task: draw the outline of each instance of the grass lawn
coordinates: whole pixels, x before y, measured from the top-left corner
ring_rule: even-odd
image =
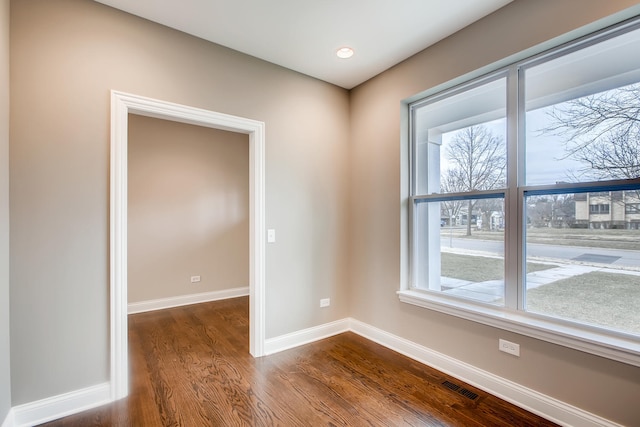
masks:
[[[640,276],[623,274],[592,272],[559,281],[528,291],[526,303],[528,311],[614,328],[640,335]]]
[[[527,311],[620,330],[640,335],[640,276],[596,271],[561,280],[527,291]],[[441,252],[441,276],[477,282],[503,279],[504,264],[503,259]],[[554,268],[554,265],[535,263],[527,263],[527,273]]]
[[[502,259],[479,256],[464,255],[442,252],[441,255],[441,276],[477,282],[500,279],[504,279],[504,260]],[[539,263],[527,263],[527,273],[549,269],[555,267],[554,265],[543,264]]]

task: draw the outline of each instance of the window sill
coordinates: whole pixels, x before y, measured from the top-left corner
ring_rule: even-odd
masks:
[[[400,290],[398,294],[400,301],[446,314],[549,342],[628,364],[640,367],[640,340],[624,334],[608,333],[601,332],[596,328],[579,327],[560,321],[555,321],[528,313],[518,313],[502,308],[483,305],[456,299],[454,300],[427,292],[416,290]]]

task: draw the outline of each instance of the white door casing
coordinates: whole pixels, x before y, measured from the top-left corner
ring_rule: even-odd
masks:
[[[148,98],[111,90],[110,228],[110,373],[111,399],[115,400],[128,396],[128,384],[127,275],[127,184],[128,114],[133,114],[241,133],[249,135],[250,214],[250,352],[255,358],[264,355],[265,330],[265,123],[259,121]]]

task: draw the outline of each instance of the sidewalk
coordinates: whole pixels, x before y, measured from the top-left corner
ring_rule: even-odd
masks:
[[[503,280],[494,280],[482,282],[473,282],[452,278],[442,277],[441,284],[444,292],[448,294],[469,298],[479,301],[490,303],[503,302],[504,284]],[[640,274],[632,272],[622,272],[601,267],[578,265],[564,265],[553,268],[527,274],[526,283],[529,290],[564,279],[575,276],[600,270],[607,270],[607,272],[626,274]]]

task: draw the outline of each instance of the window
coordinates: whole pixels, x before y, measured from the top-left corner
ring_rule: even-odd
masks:
[[[640,212],[640,203],[630,203],[625,205],[625,213],[628,214],[639,214]]]
[[[415,200],[413,220],[415,232],[413,249],[416,259],[412,272],[416,287],[498,304],[504,304],[504,238],[501,229],[504,225],[504,204],[506,180],[506,75],[497,75],[466,88],[459,93],[426,103],[415,110],[414,176]],[[464,270],[458,266],[459,255],[450,248],[457,247],[461,232],[469,237],[488,230],[495,230],[493,243],[479,251],[484,256],[466,257]],[[490,296],[476,291],[470,285],[492,280]],[[487,270],[480,278],[470,273],[483,267]],[[478,124],[477,116],[482,116],[485,121]],[[490,266],[486,261],[488,256],[492,259]]]
[[[640,58],[640,23],[630,23],[569,44],[409,104],[410,144],[407,281],[400,293],[400,300],[511,330],[640,365],[640,256],[638,217],[628,215],[640,212]]]
[[[596,204],[592,205],[589,205],[589,210],[591,214],[609,214],[609,204]]]

